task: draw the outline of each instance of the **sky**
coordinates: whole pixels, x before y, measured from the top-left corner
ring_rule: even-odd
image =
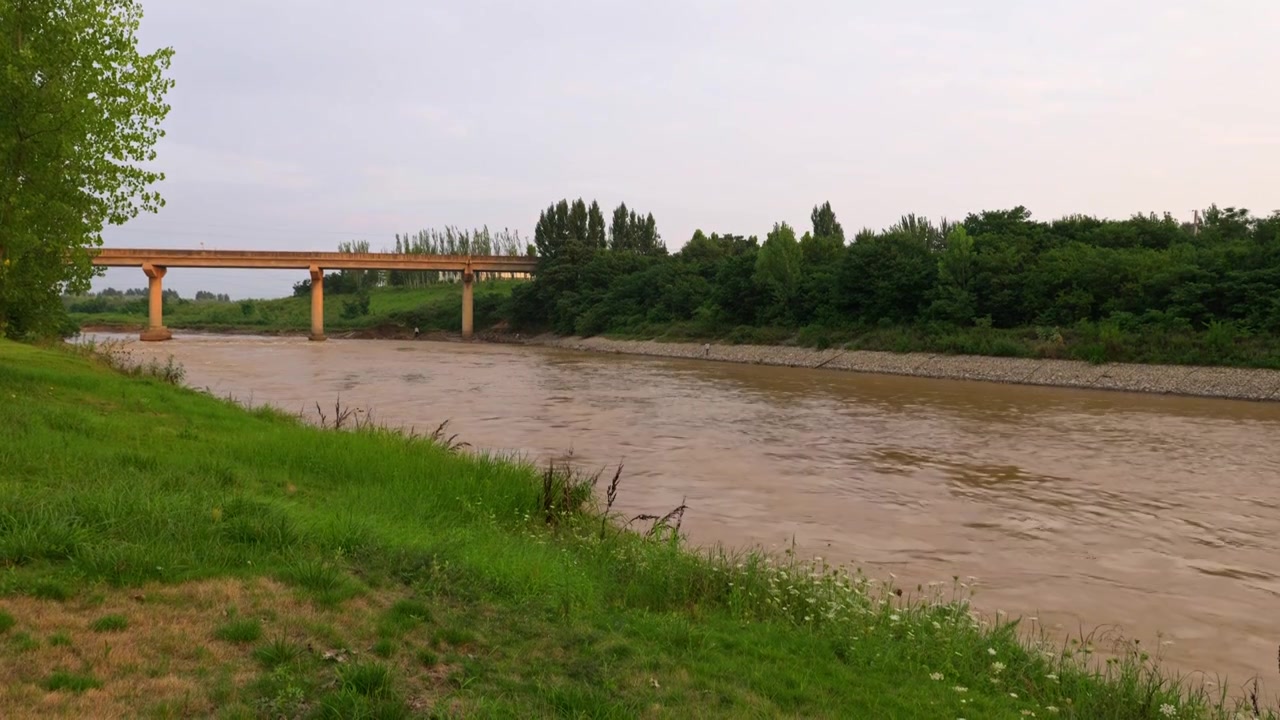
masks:
[[[1213,203],[1269,214],[1280,206],[1280,98],[1273,75],[1280,66],[1280,3],[1273,0],[1025,0],[915,1],[607,0],[271,0],[143,0],[142,48],[174,47],[166,135],[157,148],[166,208],[103,234],[109,247],[332,250],[343,240],[368,240],[374,250],[391,248],[395,234],[442,226],[509,228],[531,237],[540,210],[562,198],[597,199],[607,213],[620,202],[655,217],[666,247],[677,251],[695,231],[764,235],[778,221],[806,230],[813,205],[829,200],[846,230],[887,227],[905,213],[958,220],[970,212],[1026,205],[1039,220],[1077,213],[1106,217],[1167,211],[1182,219]],[[244,298],[286,295],[304,272],[174,269],[164,282],[187,298],[200,288]],[[112,269],[94,288],[145,286],[140,270]]]

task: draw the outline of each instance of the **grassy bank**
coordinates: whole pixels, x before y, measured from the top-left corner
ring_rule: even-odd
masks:
[[[461,285],[441,283],[420,288],[377,288],[368,294],[368,307],[362,307],[358,295],[332,294],[325,297],[325,330],[330,334],[362,330],[412,331],[415,326],[423,332],[441,331],[456,332],[461,328]],[[210,300],[165,300],[164,325],[178,329],[274,333],[304,333],[310,328],[310,297],[293,297],[265,300],[245,300],[226,302]],[[145,326],[148,320],[146,297],[68,299],[66,304],[72,321],[79,326],[89,325],[131,327]],[[473,298],[476,326],[481,328],[494,326],[505,317],[512,287],[521,281],[494,280],[476,283]]]
[[[149,377],[128,377],[87,356],[0,342],[0,646],[0,702],[9,718],[119,713],[130,716],[311,717],[968,717],[1189,718],[1222,709],[1149,673],[1133,652],[1090,673],[1085,649],[1060,650],[1027,642],[1014,624],[974,620],[960,583],[899,591],[840,569],[748,554],[692,553],[672,537],[678,514],[647,533],[654,520],[637,519],[626,532],[592,509],[590,486],[570,475],[458,452],[441,439],[413,438],[374,428],[319,429],[262,407],[253,411]],[[152,368],[139,374],[176,377],[172,369]]]

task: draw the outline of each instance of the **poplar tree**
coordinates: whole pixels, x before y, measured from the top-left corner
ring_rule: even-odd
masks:
[[[144,165],[156,159],[155,145],[164,133],[160,126],[171,108],[163,101],[174,82],[166,76],[174,50],[165,47],[146,54],[139,51],[136,34],[143,14],[138,0],[4,0],[0,8],[0,333],[13,337],[53,334],[63,322],[60,294],[86,292],[95,273],[90,252],[101,244],[103,227],[123,224],[143,212],[155,212],[165,204],[153,187],[164,175]]]

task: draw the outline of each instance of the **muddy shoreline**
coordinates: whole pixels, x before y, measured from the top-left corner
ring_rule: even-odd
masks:
[[[531,336],[492,331],[476,333],[475,339],[482,342],[532,345],[578,351],[809,368],[942,379],[971,380],[1004,383],[1260,401],[1280,401],[1280,370],[1249,368],[1108,363],[1099,365],[1070,360],[845,350],[834,348],[822,350],[790,346],[708,344],[570,337],[543,334]],[[413,339],[412,333],[400,327],[380,327],[330,333],[330,339]],[[185,332],[208,334],[290,336],[306,332],[247,329],[173,329]],[[419,341],[461,341],[458,333],[436,331],[420,335]],[[82,328],[82,332],[132,332],[136,327],[93,325]]]
[[[1249,368],[1128,364],[1113,363],[1096,365],[1081,361],[1067,360],[842,350],[837,348],[823,350],[783,346],[698,344],[563,337],[543,335],[523,341],[529,344],[581,351],[616,353],[848,371],[942,379],[971,380],[1005,383],[1263,401],[1280,401],[1280,370]]]

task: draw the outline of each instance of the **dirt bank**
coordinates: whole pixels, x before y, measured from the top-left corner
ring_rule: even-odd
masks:
[[[598,337],[582,338],[541,335],[523,341],[531,344],[577,350],[812,368],[819,367],[857,372],[903,375],[933,378],[971,380],[1266,401],[1280,400],[1280,370],[1246,368],[1126,364],[1091,364],[1083,361],[867,351],[825,350],[779,346],[733,345],[612,340]]]

